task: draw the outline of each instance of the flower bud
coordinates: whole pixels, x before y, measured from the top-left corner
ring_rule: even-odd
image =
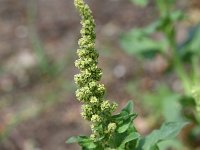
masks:
[[[108,132],[112,133],[116,130],[117,126],[116,123],[109,123],[108,126]]]

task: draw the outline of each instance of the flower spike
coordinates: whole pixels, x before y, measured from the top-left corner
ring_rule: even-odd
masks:
[[[116,124],[109,121],[110,118],[117,107],[117,104],[111,103],[107,100],[104,100],[105,88],[103,84],[97,83],[101,80],[102,73],[101,69],[97,67],[98,61],[98,57],[99,55],[95,48],[95,41],[96,37],[95,28],[95,23],[93,18],[92,13],[88,5],[82,0],[74,0],[75,5],[80,14],[82,20],[81,21],[82,28],[80,34],[81,32],[81,37],[78,42],[79,48],[77,52],[79,59],[75,61],[75,65],[80,71],[80,73],[74,76],[75,83],[77,84],[79,88],[76,92],[76,96],[78,100],[84,103],[82,106],[82,112],[81,114],[83,118],[91,122],[92,132],[91,136],[94,141],[108,133],[109,138],[116,128]]]

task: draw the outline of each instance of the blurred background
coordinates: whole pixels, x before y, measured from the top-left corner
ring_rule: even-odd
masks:
[[[79,32],[80,28],[79,22],[80,18],[73,5],[73,0],[0,0],[0,150],[78,150],[79,146],[65,144],[65,142],[70,136],[82,134],[89,134],[90,130],[87,122],[82,119],[80,115],[80,104],[76,99],[74,95],[76,88],[72,77],[79,71],[74,67],[74,62],[76,58],[77,41],[80,36]],[[136,6],[128,0],[88,0],[94,15],[96,21],[97,41],[96,46],[100,54],[99,65],[104,71],[102,81],[107,88],[107,98],[117,101],[121,108],[128,100],[133,99],[138,117],[135,121],[135,125],[141,134],[149,133],[154,126],[155,121],[158,117],[153,113],[153,109],[146,99],[146,97],[153,97],[156,88],[164,84],[168,84],[172,90],[181,91],[181,86],[179,81],[174,74],[165,74],[163,73],[168,65],[166,61],[159,55],[147,62],[138,60],[124,51],[119,44],[119,40],[122,33],[128,31],[134,27],[142,27],[156,19],[158,15],[153,1],[144,8]],[[189,25],[196,24],[200,19],[200,0],[179,0],[177,6],[191,17],[189,23],[180,24],[179,33],[180,40],[185,34]],[[167,91],[163,85],[161,95]],[[162,122],[160,118],[158,124]]]

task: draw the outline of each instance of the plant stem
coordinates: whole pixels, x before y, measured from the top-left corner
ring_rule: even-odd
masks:
[[[198,56],[193,56],[192,61],[192,74],[193,72],[192,77],[192,81],[195,86],[196,82],[197,84],[199,80],[199,71],[198,73],[199,68],[198,63],[199,61]]]
[[[188,75],[187,77],[187,74],[184,68],[184,66],[181,61],[181,59],[177,51],[176,37],[175,28],[173,24],[172,23],[174,22],[170,22],[167,29],[165,33],[167,39],[170,46],[171,51],[172,49],[172,53],[173,57],[172,55],[173,61],[172,59],[175,69],[175,70],[178,76],[182,82],[184,90],[186,93],[186,94],[190,93],[191,80],[190,80]]]

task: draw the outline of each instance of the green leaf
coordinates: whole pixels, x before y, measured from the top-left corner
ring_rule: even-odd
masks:
[[[123,133],[128,130],[129,127],[132,123],[133,119],[129,118],[129,120],[128,118],[125,122],[124,121],[120,127],[120,124],[117,130],[118,133]]]
[[[192,107],[190,108],[194,109],[196,105],[195,104],[195,99],[191,96],[185,95],[180,98],[180,103],[181,103],[183,107]]]
[[[113,119],[117,121],[124,121],[130,118],[131,117],[135,118],[137,115],[137,114],[133,112],[133,103],[134,102],[130,101],[124,106],[126,107],[123,107],[120,113],[116,115],[113,115],[112,118]]]
[[[118,127],[117,132],[119,133],[123,133],[128,130],[133,121],[133,119],[135,119],[137,115],[137,114],[133,112],[133,102],[131,101],[129,101],[121,111],[119,114],[111,116],[113,117],[111,118],[115,120],[115,122],[118,122]]]
[[[181,108],[182,108],[179,102],[180,96],[180,95],[175,93],[165,85],[163,84],[158,85],[153,91],[144,92],[141,98],[139,99],[142,99],[143,105],[145,108],[149,113],[151,116],[149,117],[153,117],[154,121],[155,121],[161,117],[165,117],[164,118],[166,122],[179,121],[183,121],[182,113],[181,112]],[[152,109],[149,109],[150,108]]]
[[[179,10],[175,10],[177,11],[173,11],[170,16],[171,20],[174,22],[182,20],[186,17],[185,16],[183,12]]]
[[[129,113],[133,113],[133,103],[130,99],[130,102],[129,100],[123,109],[122,107],[122,111],[125,111]]]
[[[143,149],[146,150],[152,150],[152,148],[154,148],[158,143],[162,141],[171,139],[177,136],[181,129],[186,125],[188,124],[184,122],[185,123],[177,122],[167,122],[169,123],[164,123],[162,126],[159,130],[155,130],[146,137],[144,138],[144,142]]]
[[[165,41],[157,41],[150,38],[149,32],[151,32],[157,28],[157,26],[155,23],[153,27],[153,24],[151,27],[144,29],[134,29],[129,32],[122,35],[120,41],[121,47],[129,54],[134,55],[140,58],[150,58],[154,57],[157,53],[161,53],[163,51],[165,43],[163,42]]]
[[[74,143],[78,143],[78,137],[73,137],[75,136],[71,137],[65,142],[69,144]]]
[[[156,0],[156,2],[157,8],[158,8],[161,15],[162,16],[164,16],[171,12],[174,4],[175,2],[175,0]]]
[[[200,41],[199,43],[200,37],[200,24],[197,24],[197,25],[193,27],[188,30],[188,35],[186,40],[179,45],[177,49],[178,49],[178,53],[182,59],[184,63],[186,61],[189,62],[190,62],[193,56],[199,55],[200,57],[200,49],[199,51],[200,45]]]
[[[80,146],[82,146],[82,148],[91,149],[98,147],[96,145],[89,137],[85,136],[78,136],[76,137],[72,137],[67,140],[66,143],[70,144],[73,143],[79,143]]]
[[[182,108],[180,102],[179,104],[180,95],[173,93],[167,97],[165,97],[162,101],[162,113],[164,117],[166,122],[176,122],[174,121],[179,122],[184,121],[184,119],[181,112]]]
[[[184,144],[180,141],[178,140],[180,139],[170,139],[172,140],[167,140],[159,143],[158,146],[160,150],[167,150],[171,149],[176,150],[180,150],[184,149]]]
[[[152,146],[150,150],[159,150],[159,148],[157,144],[156,143],[153,147]]]
[[[195,99],[191,96],[183,95],[185,96],[182,96],[179,100],[179,101],[182,106],[182,113],[184,116],[185,117],[193,122],[197,123],[198,122],[196,116],[195,118],[196,112],[195,106],[196,107]]]
[[[125,149],[125,146],[128,142],[139,139],[140,137],[140,136],[137,132],[133,132],[129,134],[123,141],[117,150],[120,149]]]
[[[113,135],[112,139],[111,137],[110,140],[108,142],[110,145],[110,147],[116,147],[114,148],[118,147],[119,147],[119,146],[125,138],[127,136],[127,132],[123,133],[119,133],[115,132]]]
[[[149,1],[150,0],[129,0],[132,2],[136,5],[137,5],[142,7],[147,6],[147,5]]]

